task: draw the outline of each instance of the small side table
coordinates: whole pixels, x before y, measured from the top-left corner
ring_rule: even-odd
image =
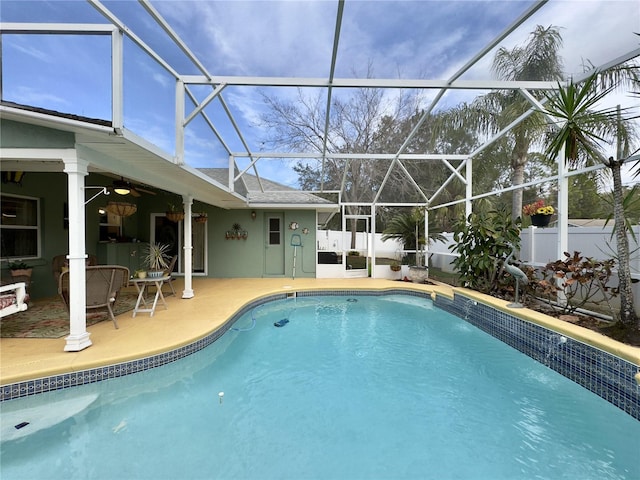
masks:
[[[133,317],[135,317],[137,313],[149,313],[152,318],[159,298],[166,309],[168,309],[162,291],[162,284],[169,279],[169,275],[164,276],[155,278],[147,277],[142,279],[138,278],[132,279],[130,280],[136,287],[138,291],[138,296],[136,304],[133,311]],[[144,294],[147,286],[152,284],[156,286],[156,292],[153,303],[150,308],[148,306],[144,298]],[[140,308],[141,303],[146,308]]]

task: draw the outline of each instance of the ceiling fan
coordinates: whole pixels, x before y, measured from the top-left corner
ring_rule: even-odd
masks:
[[[140,197],[142,193],[144,193],[152,195],[156,195],[156,192],[144,188],[137,185],[134,185],[130,182],[121,177],[121,180],[114,180],[112,185],[111,190],[120,195],[126,195],[130,194],[135,197]]]

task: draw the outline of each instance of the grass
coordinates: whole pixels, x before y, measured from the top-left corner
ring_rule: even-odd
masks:
[[[429,267],[429,278],[452,286],[459,286],[459,279],[457,273],[443,271],[442,269],[435,267]]]

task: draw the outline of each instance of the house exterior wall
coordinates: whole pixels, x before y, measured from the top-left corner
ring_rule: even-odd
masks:
[[[0,121],[0,144],[4,148],[74,148],[75,144],[75,137],[74,133],[55,130],[48,128],[6,120]]]
[[[264,277],[267,235],[265,212],[256,209],[256,219],[251,219],[251,210],[225,210],[195,202],[193,211],[208,213],[207,232],[207,276],[220,278],[239,277]],[[2,193],[36,198],[40,200],[40,213],[41,245],[39,258],[24,259],[33,269],[30,293],[33,299],[56,295],[57,291],[51,267],[53,256],[68,254],[68,226],[65,221],[65,205],[68,201],[67,186],[68,179],[64,172],[26,172],[21,185],[2,184]],[[183,201],[180,196],[160,191],[157,195],[144,194],[140,197],[122,196],[112,193],[108,196],[100,194],[85,206],[86,232],[86,253],[106,258],[104,246],[100,246],[100,215],[97,211],[111,201],[121,201],[137,204],[138,210],[134,215],[122,219],[122,235],[119,241],[131,243],[134,239],[141,244],[137,252],[140,263],[144,255],[144,244],[149,242],[153,227],[150,214],[161,214],[167,210],[168,203],[179,204]],[[296,248],[296,277],[316,277],[316,210],[287,210],[274,206],[271,212],[282,216],[283,276],[293,275],[294,248],[291,244],[291,235],[297,232],[302,238],[302,245]],[[67,149],[75,147],[75,134],[23,123],[6,120],[0,123],[0,144],[5,148],[44,148]],[[232,229],[233,223],[239,223],[248,233],[247,240],[225,240],[225,232]],[[85,186],[109,186],[114,178],[91,173],[85,179]],[[9,277],[6,259],[2,259],[0,265],[3,279]],[[87,199],[98,193],[99,189],[88,189],[85,195]],[[290,222],[295,222],[301,227],[295,232],[288,229]],[[308,228],[308,234],[301,233],[304,227]],[[61,168],[52,164],[52,169]]]
[[[264,275],[266,234],[265,213],[257,209],[256,220],[251,220],[251,210],[226,210],[198,204],[194,211],[205,211],[209,217],[207,224],[208,234],[207,273],[210,277],[222,278],[247,277],[259,278]],[[24,260],[33,267],[30,295],[35,299],[58,295],[51,267],[53,256],[68,254],[68,230],[65,226],[64,215],[64,206],[67,201],[67,177],[65,173],[47,172],[29,172],[23,177],[22,185],[2,184],[2,193],[36,198],[40,199],[41,247],[41,258]],[[85,206],[87,254],[100,256],[99,237],[100,215],[97,210],[109,201],[124,201],[137,204],[138,210],[134,215],[123,219],[124,242],[135,239],[141,242],[138,257],[143,258],[143,244],[149,242],[151,226],[150,217],[152,213],[161,213],[167,211],[167,200],[177,201],[162,193],[133,198],[129,196],[121,197],[113,193],[108,196],[100,195]],[[292,232],[287,226],[292,222],[298,222],[303,245],[297,248],[296,277],[314,277],[316,272],[315,257],[316,232],[314,210],[274,210],[283,216],[284,277],[291,276],[293,269],[293,248],[290,244]],[[231,229],[233,223],[239,223],[248,233],[247,240],[225,240],[225,232]],[[84,184],[98,186],[110,184],[113,179],[95,174],[89,174]],[[6,259],[2,259],[2,278],[9,278]],[[307,236],[301,233],[303,226],[310,230]],[[99,190],[88,190],[88,199]]]
[[[294,248],[291,244],[291,237],[296,232],[302,237],[302,246],[296,248],[296,276],[314,278],[316,273],[315,253],[316,235],[314,210],[282,210],[256,211],[256,220],[251,219],[251,210],[224,210],[215,208],[209,217],[208,226],[209,241],[208,276],[218,278],[227,278],[248,277],[259,278],[265,276],[265,257],[267,253],[267,221],[268,213],[283,215],[282,236],[284,255],[284,277],[291,276],[293,272],[293,260]],[[235,222],[248,232],[247,240],[225,239],[225,232],[230,231]],[[300,228],[294,232],[288,228],[291,222],[297,222]],[[302,228],[309,228],[309,234],[302,234]]]
[[[51,270],[51,259],[56,255],[67,253],[68,248],[67,231],[64,222],[64,204],[66,200],[66,175],[62,173],[51,173],[47,174],[30,172],[25,174],[21,185],[11,184],[2,184],[2,194],[7,194],[40,199],[40,204],[41,252],[40,258],[24,260],[33,268],[29,292],[32,298],[36,298],[54,295],[58,292]],[[3,279],[9,276],[6,259],[2,259],[2,275]]]

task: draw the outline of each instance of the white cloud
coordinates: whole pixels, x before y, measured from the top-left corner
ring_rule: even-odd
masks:
[[[204,2],[164,3],[157,4],[162,13],[176,25],[176,29],[187,43],[214,75],[262,75],[283,76],[304,73],[300,66],[317,64],[322,65],[325,76],[331,44],[327,45],[326,39],[332,34],[335,5],[325,2]]]
[[[51,63],[53,59],[50,54],[47,53],[40,48],[36,48],[33,42],[13,42],[9,44],[9,45],[19,52],[23,54],[36,59],[40,61]]]
[[[370,1],[346,1],[337,60],[337,76],[364,76],[371,61],[376,78],[432,78],[447,79],[471,58],[529,6],[531,1]],[[293,76],[326,77],[329,71],[337,7],[337,1],[152,1],[154,5],[213,75]],[[568,73],[580,71],[582,61],[588,59],[597,64],[638,47],[640,39],[631,32],[640,31],[639,1],[635,0],[552,0],[501,44],[507,48],[524,43],[536,24],[560,26],[564,42],[563,55]],[[124,97],[130,101],[125,111],[133,111],[136,119],[126,119],[162,148],[173,148],[173,79],[154,62],[134,55],[127,48],[126,57],[135,65],[130,71]],[[34,72],[57,57],[62,72],[82,64],[85,71],[108,82],[109,61],[96,65],[97,57],[102,58],[110,47],[107,36],[98,56],[95,49],[72,43],[63,44],[59,39],[25,42],[19,35],[20,41],[11,41],[12,57],[31,58]],[[141,7],[135,2],[112,2],[111,7],[162,55],[167,57],[180,73],[194,74],[195,67],[186,59],[178,59],[178,48],[158,36],[159,28],[151,19],[140,15]],[[252,149],[257,149],[265,133],[258,128],[264,104],[257,88],[228,87],[223,94]],[[211,151],[216,158],[221,150],[213,132],[188,128],[188,148],[195,158],[206,158]],[[66,97],[57,92],[23,89],[19,94],[33,104],[59,105],[64,111],[66,99],[77,98],[76,89]],[[243,149],[233,127],[219,105],[206,108],[232,149]],[[489,52],[464,78],[492,78],[490,67],[494,52]],[[439,104],[449,106],[478,92],[451,91]],[[279,88],[276,94],[287,101],[295,98],[295,89]],[[92,77],[77,75],[82,85],[92,85]],[[424,93],[424,105],[437,93],[433,90]],[[349,92],[335,90],[335,98]],[[18,92],[15,84],[4,91]],[[17,86],[26,84],[17,79]],[[389,98],[398,92],[388,92]]]
[[[21,86],[15,89],[15,101],[22,104],[36,106],[48,105],[48,108],[56,108],[64,111],[70,107],[70,102],[65,98],[48,92],[44,92],[27,87]]]

